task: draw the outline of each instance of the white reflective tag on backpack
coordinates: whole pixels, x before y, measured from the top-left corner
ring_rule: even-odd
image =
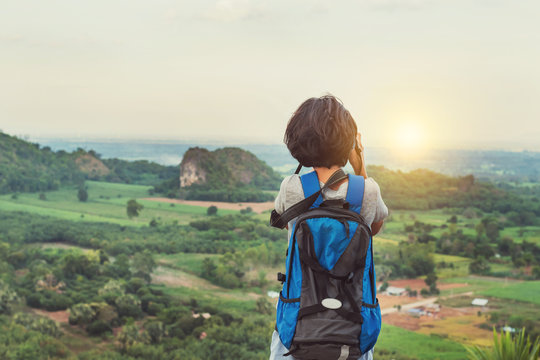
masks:
[[[321,304],[325,307],[329,309],[338,309],[342,307],[342,303],[340,300],[333,298],[326,298],[321,301]]]

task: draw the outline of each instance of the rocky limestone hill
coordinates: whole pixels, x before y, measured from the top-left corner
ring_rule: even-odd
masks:
[[[278,190],[282,179],[280,175],[264,162],[250,152],[239,148],[227,147],[212,151],[202,148],[196,147],[190,149],[186,152],[180,165],[180,175],[178,184],[180,188],[180,197],[196,200],[208,200],[237,202],[242,201],[267,201],[273,199],[272,195],[264,192],[264,190]]]
[[[188,187],[194,184],[205,185],[212,187],[221,187],[224,185],[246,185],[266,190],[279,190],[279,186],[281,181],[281,176],[265,163],[250,152],[239,148],[228,147],[212,151],[202,148],[196,147],[190,149],[186,152],[180,165],[180,187]]]

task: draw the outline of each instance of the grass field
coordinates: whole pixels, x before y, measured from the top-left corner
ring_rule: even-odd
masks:
[[[448,214],[445,210],[413,211],[398,210],[392,212],[391,219],[386,221],[383,228],[386,237],[395,240],[406,240],[407,235],[404,229],[406,225],[411,225],[418,221],[436,226],[440,226],[444,224],[449,225],[448,220],[452,215]],[[518,243],[525,241],[532,242],[540,245],[540,226],[526,226],[520,227],[516,226],[506,228],[501,231],[500,236],[508,236]],[[461,215],[457,215],[458,221],[457,228],[467,235],[476,236],[475,226],[481,220],[478,218],[468,219]],[[440,237],[444,231],[448,231],[448,228],[436,228],[430,233],[436,237]]]
[[[173,272],[178,271],[184,272],[196,276],[200,276],[202,272],[202,266],[204,258],[212,258],[216,260],[222,255],[216,254],[190,253],[178,253],[174,254],[160,254],[156,256],[156,262],[163,268]],[[281,288],[281,284],[276,279],[277,271],[284,272],[284,264],[281,264],[275,267],[271,267],[266,265],[255,264],[255,266],[247,267],[245,271],[245,278],[248,283],[250,279],[257,279],[261,271],[266,274],[266,279],[268,283],[265,289],[279,291]],[[244,288],[244,292],[255,292],[259,293],[262,289],[254,287],[252,288]]]
[[[472,260],[468,258],[457,256],[438,254],[434,254],[434,258],[435,262],[437,266],[437,275],[440,279],[447,278],[467,276],[469,273],[469,265]],[[446,263],[446,267],[442,267],[438,264],[442,263]],[[453,264],[451,268],[449,264]]]
[[[540,281],[528,281],[524,282],[509,284],[504,284],[500,286],[490,288],[480,291],[481,294],[494,297],[529,302],[540,305]]]
[[[460,344],[436,335],[430,335],[420,334],[391,325],[383,324],[381,333],[376,346],[379,349],[383,349],[400,354],[418,358],[422,360],[462,360],[466,358],[465,348]]]
[[[202,271],[202,263],[205,258],[213,258],[218,257],[221,255],[213,254],[191,253],[178,253],[174,254],[160,254],[156,256],[156,262],[168,267],[181,270],[195,274],[200,274]]]
[[[185,287],[173,287],[160,284],[154,284],[153,288],[162,290],[166,294],[173,296],[184,302],[188,302],[193,298],[202,307],[209,306],[215,309],[224,309],[225,311],[242,315],[247,312],[255,310],[256,299],[248,296],[241,290],[225,290],[217,292],[218,291],[206,291]]]
[[[80,202],[77,197],[77,187],[66,187],[59,190],[45,193],[46,200],[40,200],[38,193],[29,193],[19,194],[17,199],[12,199],[11,195],[0,195],[0,210],[9,211],[22,211],[61,218],[74,221],[108,222],[128,226],[140,226],[147,225],[153,218],[162,223],[170,223],[177,222],[181,224],[185,224],[198,217],[206,215],[206,207],[178,204],[171,204],[145,200],[140,199],[148,197],[149,186],[122,184],[91,181],[86,181],[89,196],[87,202]],[[126,214],[126,204],[129,199],[135,199],[145,207],[137,218],[129,219]],[[238,211],[220,209],[217,213],[222,215],[234,213]]]
[[[460,343],[469,345],[488,346],[492,345],[492,331],[477,327],[486,321],[485,316],[474,314],[460,314],[455,316],[448,316],[436,319],[430,319],[422,324],[421,328],[417,332],[417,333],[429,335],[432,334],[437,334],[443,337],[447,337],[452,340]]]
[[[448,225],[448,220],[452,215],[443,210],[413,211],[398,210],[396,211],[392,211],[391,218],[386,221],[383,228],[383,233],[385,238],[398,241],[407,240],[407,234],[404,229],[406,225],[412,225],[417,221],[433,225],[437,227],[431,233],[433,236],[440,237],[443,232],[448,231],[448,228],[440,228],[441,225]],[[458,221],[457,228],[462,230],[464,234],[475,235],[474,225],[478,222],[478,219],[467,219],[464,217],[458,215]]]
[[[501,236],[508,236],[512,238],[516,243],[520,243],[524,241],[531,242],[536,243],[534,244],[540,245],[540,226],[526,226],[522,227],[508,227],[501,231]]]
[[[471,275],[467,277],[445,278],[440,280],[441,283],[466,283],[467,286],[441,291],[441,296],[471,292],[477,294],[481,294],[486,291],[492,291],[496,293],[500,289],[513,284],[522,283],[519,281],[506,278],[501,278]]]

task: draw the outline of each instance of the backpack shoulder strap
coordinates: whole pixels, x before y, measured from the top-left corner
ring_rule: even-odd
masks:
[[[281,215],[274,210],[272,211],[270,219],[270,225],[274,227],[282,229],[286,227],[288,222],[294,218],[300,215],[312,207],[318,207],[320,203],[317,204],[316,201],[319,197],[322,203],[322,198],[321,193],[323,189],[333,186],[346,178],[347,176],[342,169],[339,169],[333,173],[321,189],[316,174],[306,178],[309,183],[306,187],[302,184],[305,193],[312,191],[315,186],[315,182],[318,189],[313,194],[301,201],[293,205],[283,212]]]
[[[321,190],[319,180],[316,172],[313,171],[308,173],[301,176],[300,177],[301,182],[304,194],[304,198],[308,198],[312,195]],[[317,208],[323,202],[322,192],[317,198],[310,208]]]
[[[357,212],[360,213],[362,206],[364,194],[365,184],[365,180],[363,176],[356,175],[352,175],[348,174],[349,182],[347,191],[346,200],[348,202],[355,207],[357,207]]]

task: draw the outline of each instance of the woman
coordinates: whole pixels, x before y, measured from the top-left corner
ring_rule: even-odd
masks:
[[[373,236],[379,232],[383,224],[384,219],[388,214],[388,210],[382,199],[379,187],[375,181],[367,176],[360,133],[358,133],[356,124],[349,112],[338,99],[330,95],[317,98],[310,98],[300,105],[288,123],[284,140],[291,154],[303,166],[313,168],[317,175],[321,188],[335,171],[346,165],[348,160],[351,164],[356,175],[361,175],[366,179],[365,183],[363,203],[360,214],[370,226]],[[275,201],[275,211],[281,215],[288,208],[304,199],[304,194],[299,174],[286,177],[283,181],[278,195]],[[335,185],[323,190],[322,194],[324,200],[345,199],[348,187],[348,179],[345,179]],[[282,343],[278,334],[275,330],[272,337],[270,360],[286,359],[292,360],[292,356],[283,356],[289,351]],[[363,360],[373,359],[373,349],[359,358]],[[288,223],[289,239],[295,218]]]

